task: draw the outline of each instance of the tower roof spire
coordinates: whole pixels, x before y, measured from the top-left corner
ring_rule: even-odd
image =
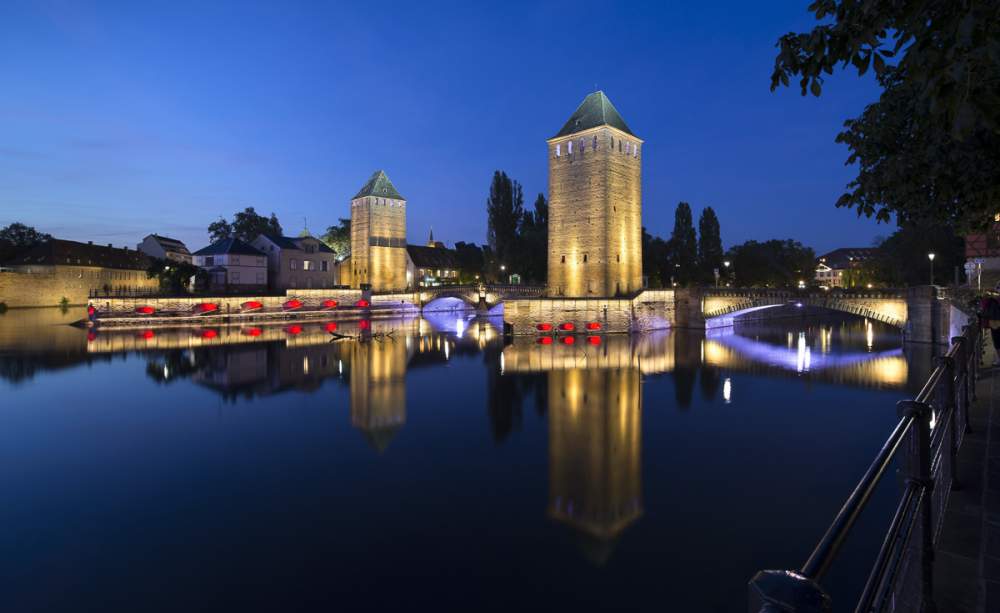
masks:
[[[588,95],[570,117],[561,130],[552,138],[558,138],[603,125],[607,125],[615,128],[630,135],[634,135],[603,91],[599,90]]]
[[[380,169],[374,173],[354,197],[354,199],[360,198],[366,196],[372,196],[389,198],[403,200],[405,199],[396,189],[384,171]]]

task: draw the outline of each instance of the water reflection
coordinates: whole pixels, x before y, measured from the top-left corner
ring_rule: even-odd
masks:
[[[735,388],[744,374],[798,381],[807,386],[818,384],[895,390],[911,396],[930,368],[930,349],[920,346],[902,348],[897,331],[869,321],[842,319],[747,325],[704,333],[679,330],[631,336],[578,336],[572,344],[521,336],[504,345],[499,321],[479,318],[468,312],[438,313],[423,318],[231,327],[104,331],[94,334],[66,327],[55,314],[43,322],[37,314],[9,313],[0,319],[0,378],[22,385],[45,372],[139,355],[149,379],[166,386],[186,382],[214,392],[227,402],[238,403],[293,391],[314,393],[328,383],[348,388],[349,422],[379,455],[408,427],[408,374],[422,368],[444,368],[453,360],[472,358],[483,362],[486,418],[495,445],[506,445],[523,427],[528,406],[547,423],[548,517],[571,530],[583,555],[598,566],[608,560],[622,535],[643,516],[643,387],[660,376],[673,381],[673,401],[655,398],[656,409],[690,410],[697,390],[704,401],[739,405],[754,402],[753,394]],[[439,389],[435,402],[447,402],[447,392]],[[414,407],[429,410],[426,397]]]

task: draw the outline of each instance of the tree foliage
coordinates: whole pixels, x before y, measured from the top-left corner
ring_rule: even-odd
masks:
[[[337,225],[329,226],[326,231],[320,238],[324,243],[334,251],[338,259],[342,260],[351,255],[351,218],[339,218]]]
[[[735,283],[742,287],[772,287],[776,288],[797,287],[799,281],[809,282],[814,278],[815,258],[814,251],[798,242],[790,239],[782,240],[773,239],[763,242],[751,240],[731,248],[726,256],[732,262],[732,273],[735,277]]]
[[[642,230],[642,251],[643,273],[646,278],[648,286],[652,288],[669,287],[673,267],[669,243],[660,237],[650,234],[644,226]]]
[[[0,242],[5,242],[16,248],[20,248],[31,247],[40,243],[50,240],[51,236],[48,234],[40,232],[33,227],[27,225],[19,222],[14,222],[0,229]]]
[[[716,270],[722,275],[724,253],[721,238],[720,224],[717,216],[711,207],[706,207],[702,212],[699,219],[697,252],[700,281],[704,283],[714,283]]]
[[[521,274],[528,282],[537,283],[544,283],[547,277],[548,221],[548,203],[544,195],[539,193],[536,198],[532,211],[527,211],[523,213],[518,235],[518,246],[512,263],[515,271]]]
[[[222,217],[208,226],[208,232],[212,243],[225,239],[234,237],[247,242],[253,241],[261,234],[267,233],[280,236],[284,233],[276,215],[272,212],[270,217],[265,217],[257,213],[253,207],[247,207],[242,211],[236,212],[231,223]]]
[[[931,263],[927,253],[935,253],[934,265],[935,283],[944,285],[952,282],[956,266],[961,272],[964,261],[964,238],[956,233],[953,228],[940,225],[903,224],[893,235],[879,242],[875,256],[866,262],[861,272],[875,284],[894,287],[924,285],[929,284]]]
[[[161,290],[172,293],[185,293],[189,287],[192,277],[207,277],[207,272],[203,269],[192,264],[164,259],[153,258],[146,272],[148,278],[158,278]]]
[[[858,164],[858,175],[837,202],[837,206],[853,208],[860,214],[888,222],[894,214],[902,224],[945,223],[960,230],[985,227],[1000,206],[1000,31],[1000,4],[994,0],[924,0],[920,2],[874,2],[854,0],[815,0],[809,8],[822,23],[808,32],[781,36],[770,88],[789,85],[790,77],[798,77],[802,94],[820,95],[826,76],[839,66],[853,66],[861,76],[871,67],[884,91],[878,101],[868,106],[859,118],[849,120],[837,140],[850,148],[849,164]]]
[[[671,257],[674,269],[671,273],[677,283],[685,285],[695,282],[698,278],[698,259],[697,255],[698,249],[697,238],[690,206],[687,202],[679,202],[675,210],[675,220],[670,242]]]
[[[509,178],[505,172],[497,170],[494,174],[487,203],[488,227],[488,245],[496,256],[497,266],[502,265],[508,266],[512,265],[514,253],[517,246],[519,230],[523,214],[523,190],[518,182]]]

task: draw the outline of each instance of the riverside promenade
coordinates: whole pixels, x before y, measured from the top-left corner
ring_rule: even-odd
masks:
[[[983,368],[976,386],[977,401],[972,404],[969,416],[971,431],[966,436],[958,456],[958,472],[961,488],[952,491],[937,549],[935,553],[934,598],[938,613],[986,613],[1000,611],[1000,368],[993,366],[996,355],[991,344],[987,340]]]

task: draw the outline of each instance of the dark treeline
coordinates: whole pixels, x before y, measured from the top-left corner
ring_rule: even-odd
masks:
[[[517,274],[523,283],[544,284],[547,276],[548,204],[544,194],[538,193],[531,210],[525,210],[522,185],[499,170],[494,173],[487,201],[488,230],[487,243],[482,252],[484,274],[489,278],[504,281]]]

